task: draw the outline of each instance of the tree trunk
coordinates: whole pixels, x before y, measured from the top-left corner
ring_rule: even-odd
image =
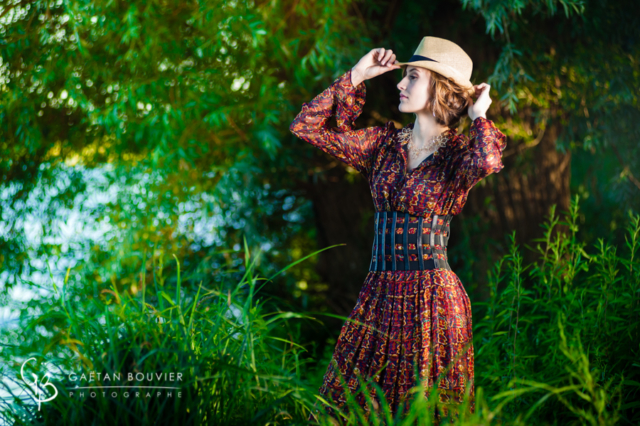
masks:
[[[373,243],[374,207],[368,184],[362,176],[357,174],[351,183],[345,177],[347,173],[341,164],[322,175],[309,187],[315,213],[318,245],[322,248],[337,244],[347,244],[320,252],[317,265],[318,272],[330,286],[327,296],[327,302],[333,311],[340,315],[348,315],[356,304],[358,294],[367,275]]]
[[[563,211],[568,211],[570,203],[570,152],[564,153],[557,150],[555,144],[561,129],[559,124],[553,122],[547,126],[538,144],[530,148],[526,148],[524,143],[516,145],[509,139],[503,157],[504,169],[498,173],[488,177],[484,185],[478,185],[471,190],[462,215],[473,215],[478,214],[492,225],[490,237],[502,240],[506,234],[516,231],[516,242],[522,248],[525,243],[535,247],[534,239],[543,237],[544,229],[540,226],[547,220],[552,204],[556,205],[555,214],[562,216]],[[530,262],[536,256],[529,250],[524,250],[525,262]],[[567,232],[566,225],[556,227],[555,232]],[[487,199],[495,208],[487,208]]]

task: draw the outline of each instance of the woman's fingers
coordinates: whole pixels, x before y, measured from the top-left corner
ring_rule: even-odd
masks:
[[[396,56],[391,49],[386,49],[381,47],[372,49],[360,59],[360,60],[352,69],[353,74],[361,76],[365,80],[375,77],[391,70],[402,68],[397,63]]]
[[[482,116],[486,118],[486,114],[492,101],[490,97],[490,90],[491,86],[486,83],[480,83],[482,84],[472,86],[474,87],[476,100],[475,101],[472,99],[468,108],[468,112],[469,116],[473,119]]]
[[[359,66],[361,75],[362,75],[369,79],[391,70],[402,68],[397,64],[398,62],[396,56],[391,49],[379,48],[374,48],[364,57],[361,60],[356,66]]]
[[[388,66],[389,63],[393,64],[396,58],[395,55],[391,49],[379,48],[373,49],[374,59],[382,66]]]
[[[485,93],[489,94],[490,86],[486,83],[482,83],[482,84],[474,86],[475,94],[476,97],[480,96]]]
[[[481,97],[489,98],[490,88],[490,86],[486,84],[485,85],[483,88],[481,93],[480,94]]]
[[[389,50],[383,49],[383,52],[381,56],[380,62],[383,66],[388,54]]]
[[[389,49],[386,53],[385,56],[383,64],[384,65],[386,66],[389,62],[391,59],[393,55],[393,51]]]

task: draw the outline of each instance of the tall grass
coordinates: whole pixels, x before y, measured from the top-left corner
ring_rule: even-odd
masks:
[[[525,267],[513,234],[510,239],[510,252],[490,270],[491,297],[484,305],[482,316],[474,328],[474,339],[476,343],[476,380],[490,394],[505,396],[508,401],[501,406],[503,414],[533,423],[568,424],[613,424],[619,421],[623,424],[640,424],[640,258],[640,216],[631,214],[626,227],[626,246],[619,249],[602,240],[589,249],[579,241],[579,210],[577,196],[561,221],[552,207],[548,221],[544,225],[544,235],[532,249],[537,253],[539,260]],[[553,232],[560,223],[570,231],[566,234]]]
[[[304,417],[315,391],[301,379],[306,362],[299,354],[305,350],[290,337],[294,334],[288,321],[293,318],[305,318],[302,314],[290,312],[268,312],[263,309],[264,302],[255,295],[269,281],[255,275],[255,258],[247,251],[245,257],[245,273],[240,281],[225,291],[224,287],[207,289],[200,283],[194,286],[195,292],[187,292],[177,263],[175,286],[170,286],[163,275],[162,259],[155,265],[153,282],[143,286],[135,296],[114,286],[100,291],[106,298],[86,298],[72,304],[70,298],[72,291],[82,295],[82,288],[71,288],[66,281],[56,302],[48,311],[26,323],[24,329],[13,331],[13,342],[28,341],[28,333],[41,324],[50,324],[55,334],[48,338],[43,338],[26,351],[24,346],[17,344],[2,354],[5,371],[5,388],[16,396],[2,404],[3,420],[10,424],[121,425],[164,424],[194,425],[209,424],[239,425],[277,423]],[[34,398],[33,374],[43,380],[45,371],[44,360],[50,365],[50,382],[59,392],[53,400],[39,404]],[[137,373],[174,373],[173,381],[170,376],[141,381],[128,381],[130,372],[135,380]],[[135,386],[128,389],[73,389],[77,386],[115,386]],[[20,372],[22,362],[34,355],[39,362],[26,363],[27,382],[23,381]],[[40,387],[46,395],[52,395],[51,385]],[[149,390],[142,385],[174,388]],[[10,377],[18,391],[13,390],[6,384]]]
[[[324,403],[317,392],[328,358],[319,361],[315,372],[295,322],[316,320],[312,313],[283,312],[269,307],[278,303],[263,296],[262,287],[277,284],[277,275],[296,265],[289,265],[268,280],[256,274],[255,259],[245,246],[244,276],[236,283],[217,278],[214,285],[202,276],[180,270],[178,259],[173,259],[176,279],[167,280],[161,258],[153,260],[153,279],[134,293],[112,285],[93,296],[84,286],[66,281],[46,311],[34,318],[24,317],[22,328],[6,332],[2,341],[11,343],[0,353],[6,389],[8,380],[13,378],[15,396],[2,402],[2,419],[11,424],[175,424],[258,425],[305,424],[310,412]],[[580,242],[578,198],[561,220],[552,208],[543,237],[532,247],[539,259],[526,266],[514,234],[509,236],[509,251],[489,272],[490,299],[474,302],[475,396],[476,413],[470,413],[467,400],[460,406],[443,407],[433,389],[415,388],[404,409],[392,416],[379,386],[363,378],[368,411],[356,403],[357,393],[348,392],[348,411],[335,420],[319,417],[318,424],[432,425],[439,412],[441,424],[472,425],[585,424],[589,425],[640,424],[640,259],[640,216],[630,214],[626,229],[626,246],[617,248],[603,241],[590,248]],[[37,359],[24,367],[30,382],[33,374],[44,381],[45,362],[54,367],[49,381],[60,391],[55,399],[40,404],[33,398],[34,386],[24,382],[19,374],[22,363],[31,356]],[[141,388],[129,390],[129,398],[122,392],[80,396],[75,386],[143,385],[175,387],[170,398],[164,390],[154,389],[149,397]],[[127,382],[127,373],[182,373],[182,382],[165,378],[142,382]],[[71,379],[92,373],[103,378],[92,382]],[[121,381],[104,379],[104,373],[122,373]],[[567,225],[568,234],[555,232],[559,224]],[[40,385],[45,396],[50,394],[51,386]]]

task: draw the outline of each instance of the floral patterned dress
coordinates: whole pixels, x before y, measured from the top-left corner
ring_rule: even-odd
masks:
[[[458,276],[447,267],[417,271],[370,271],[366,277],[354,309],[343,326],[319,393],[326,399],[342,410],[346,411],[345,385],[352,392],[356,391],[365,378],[374,380],[384,392],[386,400],[394,414],[399,410],[400,404],[413,386],[424,384],[429,391],[435,386],[445,408],[439,411],[447,413],[446,404],[461,402],[466,392],[470,395],[472,412],[474,392],[474,354],[472,342],[472,322],[469,298]],[[289,128],[295,135],[345,163],[365,176],[369,183],[376,212],[401,212],[431,220],[433,215],[456,215],[461,212],[471,188],[483,178],[502,169],[502,153],[506,145],[505,135],[496,128],[491,120],[479,117],[472,122],[469,138],[449,128],[449,141],[415,168],[407,172],[409,139],[413,122],[398,131],[391,121],[382,126],[354,129],[353,121],[361,114],[365,99],[365,83],[353,87],[349,70],[309,103],[305,103]],[[361,391],[355,398],[368,415],[371,411]],[[329,129],[328,121],[334,115],[338,127]],[[374,407],[381,405],[376,395],[370,394],[375,400]],[[325,407],[327,412],[335,416],[333,408]]]

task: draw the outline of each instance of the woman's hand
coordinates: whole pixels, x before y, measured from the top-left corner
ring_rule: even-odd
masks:
[[[391,70],[402,68],[398,65],[394,65],[397,63],[396,56],[391,49],[377,48],[372,50],[362,57],[356,65],[351,69],[351,80],[354,87],[358,86],[361,82],[372,78]]]
[[[471,104],[468,108],[468,114],[472,121],[479,117],[486,118],[486,113],[492,101],[489,95],[490,87],[487,83],[482,83],[482,84],[473,86],[476,94],[472,95],[477,97],[476,101],[471,103]]]

